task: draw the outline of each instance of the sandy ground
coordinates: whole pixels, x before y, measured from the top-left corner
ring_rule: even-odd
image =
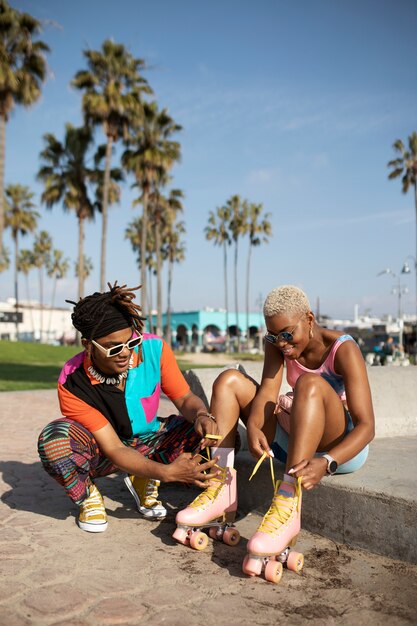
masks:
[[[75,524],[77,511],[60,488],[43,470],[37,457],[36,440],[40,429],[59,412],[52,392],[1,393],[0,418],[0,548],[1,552],[0,609],[0,626],[95,626],[108,625],[231,626],[268,625],[282,621],[286,624],[393,626],[417,623],[417,566],[404,563],[340,545],[302,530],[297,547],[305,556],[305,567],[301,576],[286,570],[279,586],[269,583],[262,577],[248,578],[241,571],[247,540],[259,525],[261,510],[237,519],[241,542],[234,548],[212,539],[204,552],[197,552],[172,540],[176,511],[190,502],[198,491],[181,486],[169,485],[163,487],[161,495],[168,508],[168,518],[161,522],[150,522],[140,518],[120,475],[99,479],[98,485],[104,496],[109,518],[109,529],[103,534],[84,533]],[[160,414],[168,414],[171,408],[164,405]]]

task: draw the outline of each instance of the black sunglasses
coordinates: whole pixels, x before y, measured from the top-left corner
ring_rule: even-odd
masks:
[[[280,341],[288,343],[293,341],[294,337],[294,333],[298,325],[302,318],[302,316],[298,321],[294,328],[290,331],[283,331],[275,335],[269,332],[265,333],[265,340],[270,343],[274,344]]]

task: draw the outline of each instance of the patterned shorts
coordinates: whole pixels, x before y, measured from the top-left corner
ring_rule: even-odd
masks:
[[[38,444],[38,450],[41,461],[47,473],[65,488],[67,494],[73,502],[79,505],[89,494],[91,479],[108,475],[120,471],[100,451],[92,433],[76,421],[65,418],[60,418],[47,425],[40,434]],[[154,461],[165,463],[170,463],[182,453],[194,451],[197,447],[201,438],[195,431],[193,425],[180,416],[172,415],[162,421],[161,428],[156,432],[122,441],[124,445],[132,447],[145,456]]]

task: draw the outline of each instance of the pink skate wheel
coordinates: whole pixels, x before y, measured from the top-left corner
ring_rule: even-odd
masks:
[[[182,528],[177,527],[172,536],[175,540],[184,545],[186,544],[188,535],[186,530]]]
[[[205,533],[198,531],[193,533],[192,534],[190,538],[190,546],[194,549],[199,551],[203,550],[207,547],[208,543],[208,537]]]
[[[276,584],[280,582],[282,576],[283,570],[282,563],[274,560],[269,560],[265,568],[265,579],[268,581]]]
[[[302,569],[304,564],[304,557],[302,553],[294,552],[296,551],[291,551],[288,556],[287,563],[286,561],[287,568],[291,571],[297,572],[297,573],[301,572]]]
[[[256,559],[250,556],[251,555],[246,555],[243,562],[242,567],[242,571],[249,576],[253,576],[260,575],[262,570],[262,562],[260,559]]]
[[[240,535],[237,529],[235,528],[226,528],[226,529],[223,534],[223,542],[228,545],[231,546],[235,546],[239,543],[240,539]]]
[[[215,527],[210,527],[208,533],[211,539],[212,537],[213,541],[215,539],[219,539],[219,538],[217,534],[217,530],[218,532],[219,528],[214,526]]]

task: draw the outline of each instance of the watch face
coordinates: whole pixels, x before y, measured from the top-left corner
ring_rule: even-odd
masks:
[[[338,467],[337,461],[333,460],[329,462],[328,469],[329,473],[333,474],[334,473],[335,473]]]

